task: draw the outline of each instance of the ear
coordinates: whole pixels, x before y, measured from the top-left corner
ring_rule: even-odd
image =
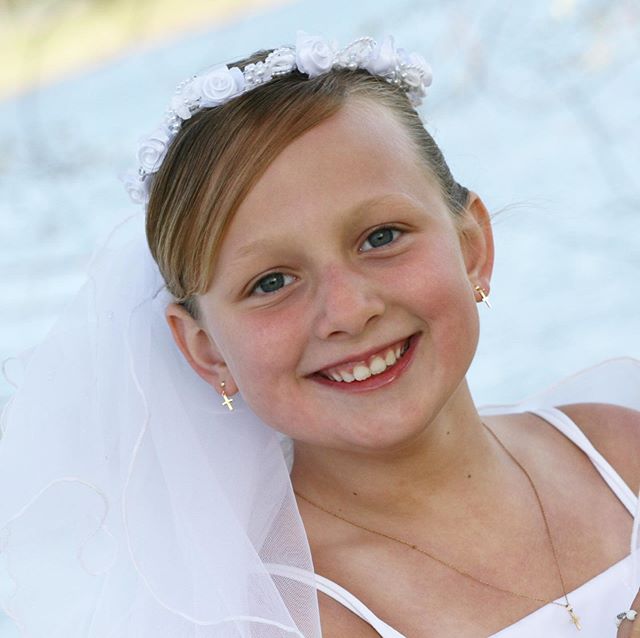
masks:
[[[475,192],[469,192],[469,200],[462,218],[459,223],[460,240],[466,269],[472,288],[479,284],[489,295],[494,259],[494,244],[490,216],[480,197]]]
[[[176,303],[172,303],[166,309],[165,316],[177,346],[195,372],[219,393],[221,393],[221,383],[225,382],[225,390],[228,395],[234,394],[239,390],[226,364],[213,340],[199,322],[191,316],[184,307]]]

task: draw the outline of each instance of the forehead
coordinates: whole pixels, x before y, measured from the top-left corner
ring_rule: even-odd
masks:
[[[352,100],[335,114],[306,132],[286,147],[270,165],[240,205],[229,227],[219,257],[231,251],[242,250],[244,244],[264,236],[271,236],[279,230],[312,231],[311,225],[332,220],[348,210],[355,210],[362,202],[394,195],[403,196],[430,206],[445,207],[436,181],[417,151],[407,129],[388,108],[369,101]]]

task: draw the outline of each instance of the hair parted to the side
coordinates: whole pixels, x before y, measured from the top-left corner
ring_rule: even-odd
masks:
[[[198,318],[196,295],[206,292],[212,278],[216,255],[226,229],[236,211],[253,186],[280,152],[297,137],[334,114],[350,99],[364,99],[388,107],[406,128],[426,166],[436,178],[452,214],[459,216],[466,206],[469,192],[454,179],[437,144],[426,130],[419,116],[401,89],[363,70],[336,70],[311,79],[305,74],[296,71],[274,79],[215,108],[204,109],[185,122],[169,149],[160,169],[155,176],[147,207],[146,230],[149,247],[171,293],[194,317]],[[270,51],[261,51],[230,65],[242,68],[265,58]]]

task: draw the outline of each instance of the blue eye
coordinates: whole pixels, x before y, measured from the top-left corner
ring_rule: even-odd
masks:
[[[280,272],[273,272],[263,277],[257,282],[252,290],[252,292],[259,294],[267,294],[276,292],[295,279],[290,275],[286,275]]]
[[[396,240],[401,233],[401,231],[392,227],[383,227],[378,229],[377,229],[368,235],[361,249],[365,251],[380,247],[391,243]],[[370,247],[365,247],[367,243]]]

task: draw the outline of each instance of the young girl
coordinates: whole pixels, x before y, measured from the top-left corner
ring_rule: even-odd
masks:
[[[92,266],[89,281],[45,343],[26,361],[24,382],[5,412],[0,451],[0,512],[6,612],[27,636],[366,637],[505,637],[639,635],[634,526],[640,468],[640,364],[629,359],[603,364],[519,405],[477,411],[465,379],[479,339],[478,303],[488,304],[494,252],[489,215],[479,196],[458,184],[415,110],[430,83],[430,69],[421,57],[364,37],[342,48],[300,32],[296,44],[208,70],[179,85],[162,126],[140,144],[138,172],[126,181],[129,192],[145,206],[146,246],[139,217],[118,228]]]

